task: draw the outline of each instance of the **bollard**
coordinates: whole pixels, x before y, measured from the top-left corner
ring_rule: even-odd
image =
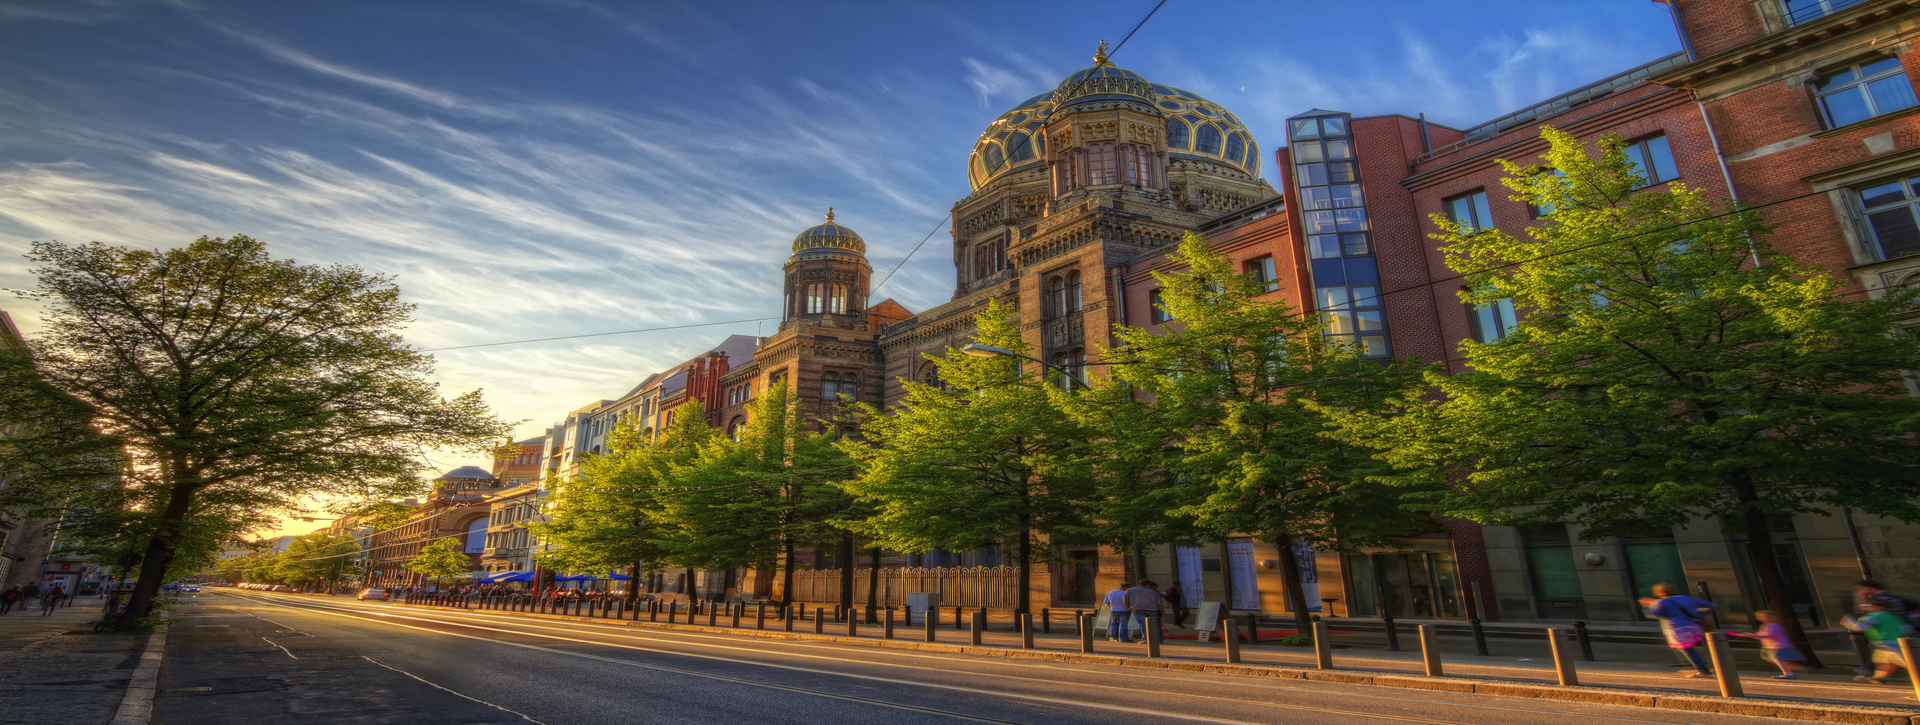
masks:
[[[1722,632],[1708,632],[1706,636],[1711,661],[1722,697],[1743,697],[1744,693],[1737,670],[1729,649],[1726,635]]]
[[[744,611],[744,603],[736,603],[730,607],[731,613],[731,627],[737,629],[741,627],[740,621]]]
[[[1041,632],[1047,634],[1051,634],[1050,621],[1050,609],[1044,607],[1041,611]]]
[[[1401,649],[1398,638],[1396,626],[1392,615],[1383,615],[1382,618],[1385,628],[1385,633],[1389,651],[1400,651]]]
[[[718,609],[713,606],[707,606],[708,620],[707,624],[709,627],[716,626],[717,624]]]
[[[762,630],[766,630],[766,602],[758,603],[756,619],[756,628]]]
[[[783,624],[785,631],[790,632],[794,631],[795,618],[794,613],[796,605],[787,604],[782,606],[780,611]]]
[[[1329,625],[1325,621],[1313,623],[1313,637],[1316,654],[1318,669],[1327,670],[1333,669]]]
[[[1438,677],[1443,676],[1441,656],[1437,640],[1437,628],[1433,625],[1419,625],[1417,629],[1426,675],[1432,677]]]
[[[924,617],[925,641],[929,642],[933,642],[937,641],[937,617],[938,607],[928,607]]]
[[[679,607],[678,603],[669,603],[667,607],[668,613],[668,624],[676,624]]]
[[[1920,697],[1920,673],[1920,656],[1920,639],[1910,638],[1900,638],[1899,647],[1908,676],[1917,697]]]
[[[1489,651],[1487,646],[1483,624],[1481,620],[1477,618],[1470,618],[1469,621],[1476,649],[1476,653],[1480,656],[1489,656]]]
[[[1228,617],[1221,620],[1222,629],[1226,655],[1226,663],[1231,664],[1237,664],[1241,662],[1240,646],[1238,639],[1238,627],[1235,621]]]
[[[984,609],[973,611],[972,616],[970,637],[972,645],[981,645],[984,632],[986,628],[986,613]]]
[[[1564,630],[1549,628],[1547,632],[1558,681],[1561,686],[1575,686],[1579,685],[1574,660],[1568,649]]]
[[[1093,622],[1094,615],[1078,614],[1079,610],[1076,610],[1076,615],[1079,620],[1079,624],[1082,653],[1094,653]]]
[[[885,612],[883,627],[883,639],[894,639],[894,634],[895,622],[894,611],[893,607],[888,607]]]
[[[661,600],[653,600],[649,602],[649,621],[657,622],[661,607]]]
[[[964,629],[963,608],[962,606],[954,606],[954,629],[959,630]]]
[[[814,633],[819,634],[824,634],[825,614],[824,608],[816,607],[814,613]]]
[[[927,619],[937,625],[940,609],[936,606],[929,606],[925,614]]]
[[[1034,633],[1032,625],[1032,619],[1030,614],[1022,613],[1020,616],[1020,625],[1022,633],[1022,645],[1023,649],[1034,649]]]
[[[1574,626],[1574,633],[1581,652],[1581,659],[1585,661],[1595,661],[1590,635],[1585,621],[1575,621]]]
[[[1023,631],[1023,623],[1030,621],[1030,618],[1023,618],[1024,610],[1019,608],[1015,608],[1012,613],[1013,617],[1013,626],[1016,631]]]
[[[1145,618],[1144,625],[1146,629],[1145,636],[1149,658],[1161,658],[1161,633],[1160,620],[1157,612],[1151,614]]]
[[[858,637],[858,625],[860,617],[856,616],[850,611],[846,621],[847,637]]]
[[[912,610],[910,605],[903,605],[901,608],[903,615],[904,623],[910,627],[912,626],[911,619]]]
[[[1248,645],[1258,645],[1260,638],[1259,625],[1257,615],[1253,614],[1246,615],[1247,621]],[[1231,617],[1223,617],[1223,619]]]

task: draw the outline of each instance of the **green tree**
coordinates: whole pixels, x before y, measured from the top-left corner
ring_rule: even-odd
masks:
[[[417,556],[408,561],[405,566],[410,571],[426,577],[437,585],[446,586],[457,582],[471,571],[471,563],[465,549],[463,537],[442,538],[428,546]]]
[[[28,518],[54,518],[80,500],[119,489],[118,475],[125,461],[117,440],[99,433],[94,424],[92,407],[45,381],[36,368],[29,348],[21,339],[0,333],[0,506]]]
[[[37,263],[38,291],[29,295],[45,303],[46,333],[30,342],[40,374],[49,384],[91,407],[101,432],[121,439],[131,460],[125,480],[127,515],[140,523],[124,532],[140,543],[140,577],[124,622],[145,616],[156,590],[181,559],[203,563],[231,526],[201,524],[223,516],[252,517],[266,511],[295,509],[301,496],[323,495],[385,498],[404,493],[424,465],[417,453],[424,447],[488,451],[508,427],[488,411],[477,391],[448,400],[428,380],[433,360],[399,337],[411,310],[388,278],[348,266],[321,267],[270,258],[263,243],[237,235],[226,239],[204,238],[172,250],[145,250],[99,244],[36,243],[29,258]]]
[[[1567,133],[1545,128],[1551,147],[1543,167],[1504,163],[1516,199],[1555,210],[1524,235],[1464,228],[1443,219],[1446,263],[1469,280],[1461,300],[1476,307],[1509,303],[1524,316],[1507,338],[1461,346],[1470,371],[1428,377],[1442,397],[1406,400],[1402,416],[1351,419],[1350,433],[1417,478],[1453,484],[1428,499],[1438,512],[1492,524],[1580,521],[1588,538],[1669,530],[1716,516],[1745,543],[1769,608],[1792,611],[1773,544],[1775,520],[1844,505],[1909,521],[1920,518],[1920,448],[1909,444],[1920,423],[1920,401],[1907,396],[1901,371],[1920,368],[1920,339],[1895,327],[1893,317],[1913,303],[1914,290],[1871,301],[1851,301],[1841,280],[1772,250],[1760,212],[1712,199],[1677,182],[1653,187],[1623,152],[1623,139],[1608,135],[1592,150]],[[1812,656],[1796,616],[1782,618],[1796,644]]]
[[[329,591],[350,573],[358,562],[355,557],[363,548],[353,536],[317,531],[295,538],[289,545],[276,569],[276,573],[282,580],[303,585],[325,585]]]
[[[847,491],[874,506],[875,513],[865,526],[881,546],[900,551],[962,550],[992,545],[1012,545],[1019,574],[1019,608],[1029,611],[1032,567],[1036,535],[1061,544],[1059,534],[1083,523],[1093,477],[1084,462],[1089,431],[1066,412],[1057,399],[1073,395],[1039,375],[1025,375],[1018,359],[974,357],[949,348],[944,357],[933,357],[946,389],[907,381],[905,401],[891,415],[881,416],[868,405],[865,440],[845,440],[841,447],[863,465],[858,477],[846,482]],[[1009,306],[996,300],[976,318],[978,343],[1024,354],[1026,347]]]
[[[1371,478],[1391,470],[1367,448],[1328,439],[1336,425],[1328,409],[1369,410],[1392,401],[1388,392],[1417,382],[1417,362],[1386,364],[1368,361],[1352,346],[1331,342],[1322,332],[1327,324],[1350,326],[1354,321],[1310,316],[1283,302],[1263,300],[1264,288],[1196,234],[1189,233],[1172,259],[1187,268],[1171,274],[1156,273],[1163,307],[1173,320],[1160,332],[1122,326],[1115,332],[1124,344],[1107,355],[1117,382],[1146,395],[1137,405],[1159,421],[1156,429],[1172,437],[1164,444],[1142,438],[1141,443],[1161,446],[1165,454],[1154,461],[1175,480],[1157,499],[1222,538],[1231,534],[1247,534],[1276,546],[1291,608],[1302,632],[1309,627],[1309,611],[1295,547],[1304,543],[1321,549],[1386,544],[1389,537],[1433,523],[1401,506],[1401,492]],[[1327,316],[1349,314],[1335,308]]]

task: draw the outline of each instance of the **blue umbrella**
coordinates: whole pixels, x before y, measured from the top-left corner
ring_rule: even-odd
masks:
[[[489,580],[491,583],[503,583],[534,582],[534,576],[532,572],[522,571],[513,571],[509,572],[501,572],[499,576]]]

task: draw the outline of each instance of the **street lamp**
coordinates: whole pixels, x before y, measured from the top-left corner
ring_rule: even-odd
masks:
[[[959,348],[963,353],[977,357],[987,358],[1005,356],[1015,357],[1035,362],[1058,371],[1077,386],[1083,388],[1089,387],[1086,382],[1072,372],[1063,367],[1032,357],[1001,348],[973,343],[969,343]]]

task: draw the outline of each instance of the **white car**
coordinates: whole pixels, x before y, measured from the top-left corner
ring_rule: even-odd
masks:
[[[392,596],[385,590],[376,588],[369,588],[361,591],[356,598],[361,601],[372,600],[388,601]]]

